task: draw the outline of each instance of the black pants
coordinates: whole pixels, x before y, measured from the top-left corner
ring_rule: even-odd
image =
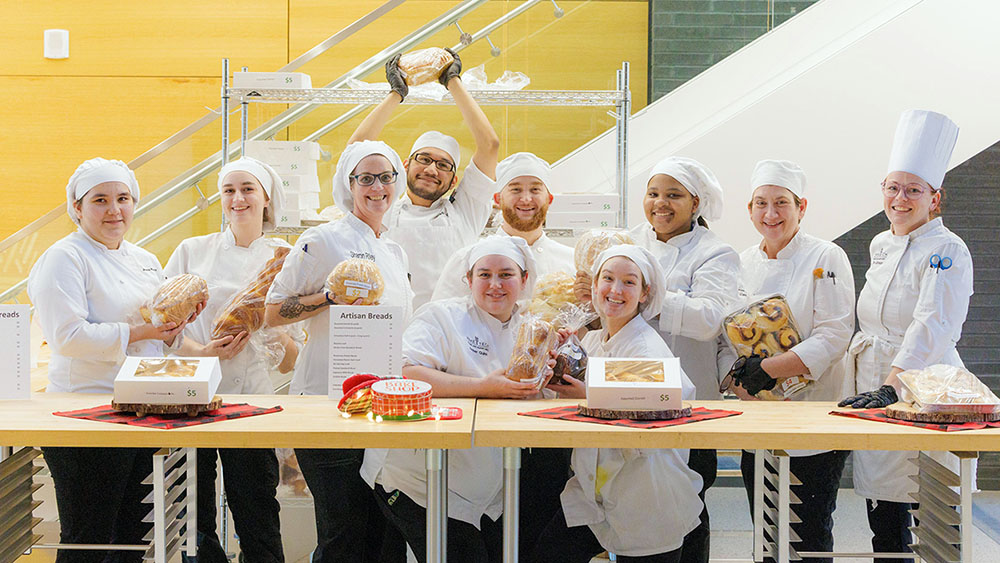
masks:
[[[832,451],[809,456],[790,458],[790,470],[802,484],[790,486],[790,490],[802,501],[792,509],[802,522],[791,524],[792,528],[801,541],[792,544],[795,551],[822,551],[829,552],[833,550],[833,513],[835,509],[840,479],[849,451]],[[751,517],[753,513],[754,453],[743,451],[741,461],[741,470],[751,509]],[[832,558],[802,558],[804,563],[832,563]]]
[[[349,562],[354,563],[405,562],[405,545],[400,537],[389,527],[374,498],[372,492],[359,473],[365,450],[355,449],[295,449],[299,466],[313,497],[317,532],[317,544],[312,563],[332,563]]]
[[[494,521],[485,515],[481,518],[480,529],[468,523],[452,518],[447,518],[447,560],[466,563],[496,563],[502,561],[502,520]],[[426,563],[426,509],[398,490],[388,492],[380,485],[376,483],[374,495],[381,510],[391,525],[401,533],[420,563]]]
[[[909,527],[913,524],[909,509],[919,506],[915,504],[886,501],[874,501],[870,499],[866,499],[868,523],[873,534],[872,541],[872,547],[874,552],[908,553],[912,551],[909,546],[913,541]],[[908,563],[913,560],[892,558],[874,558],[875,563]]]
[[[519,547],[520,556],[523,560],[531,553],[537,541],[545,541],[542,534],[544,528],[561,508],[560,496],[570,476],[570,464],[572,449],[554,448],[531,448],[522,450],[520,478]]]
[[[41,448],[54,482],[60,526],[60,542],[70,544],[144,544],[143,537],[152,526],[141,521],[153,506],[141,502],[153,487],[141,483],[152,471],[152,450],[131,448],[64,448],[48,447]],[[139,563],[142,559],[143,551],[58,550],[56,563]]]
[[[280,533],[279,504],[275,496],[279,479],[277,459],[273,449],[197,449],[198,491],[198,563],[230,563],[220,543],[216,528],[216,459],[221,457],[227,503],[232,512],[236,532],[239,538],[241,555],[247,563],[282,563],[284,559]]]
[[[543,531],[544,540],[537,543],[531,556],[527,561],[531,563],[548,563],[557,561],[561,563],[588,563],[592,558],[605,550],[588,526],[580,526],[568,527],[563,510],[560,508]],[[623,563],[679,563],[681,559],[681,548],[669,552],[645,556],[634,557],[616,555],[616,560]]]
[[[700,515],[700,521],[697,527],[686,535],[682,543],[680,563],[708,563],[710,554],[710,534],[711,530],[708,509],[705,500],[706,491],[714,484],[717,476],[717,450],[692,449],[689,453],[688,467],[695,471],[702,477],[703,483],[699,496],[703,503],[703,510]]]

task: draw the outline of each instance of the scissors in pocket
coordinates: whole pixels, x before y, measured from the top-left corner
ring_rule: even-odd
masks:
[[[939,271],[945,270],[949,269],[952,265],[952,259],[946,256],[942,257],[937,254],[933,254],[930,258],[930,267]]]

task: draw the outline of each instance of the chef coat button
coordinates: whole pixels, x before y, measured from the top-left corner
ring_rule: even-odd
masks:
[[[594,476],[590,476],[587,478],[591,481],[594,481]]]
[[[233,380],[235,381],[234,382],[238,384],[241,383],[241,379],[237,378]]]

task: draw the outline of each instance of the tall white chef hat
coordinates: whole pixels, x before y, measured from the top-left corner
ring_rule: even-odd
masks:
[[[662,267],[649,251],[644,248],[629,244],[621,244],[610,247],[601,253],[596,259],[591,273],[592,277],[596,282],[601,268],[609,259],[618,256],[626,257],[638,266],[648,289],[648,296],[645,303],[639,303],[639,311],[646,320],[659,314],[662,307],[666,292],[666,276]],[[594,307],[600,312],[599,308]]]
[[[94,187],[105,182],[120,182],[126,185],[136,204],[138,204],[140,193],[139,186],[134,172],[123,162],[119,160],[110,160],[98,157],[87,160],[79,165],[69,180],[66,188],[67,194],[67,212],[73,222],[79,226],[79,222],[73,204],[81,199]]]
[[[718,220],[722,215],[724,197],[722,188],[715,176],[709,169],[699,162],[689,158],[672,156],[664,159],[657,163],[652,169],[646,183],[658,174],[664,174],[672,177],[679,182],[693,195],[699,197],[699,205],[695,215],[695,219],[699,216],[704,217],[708,222]]]
[[[529,152],[520,152],[509,155],[497,164],[496,172],[497,178],[496,191],[501,191],[512,179],[522,176],[532,176],[538,178],[546,187],[551,194],[549,186],[551,178],[551,168],[548,162]]]
[[[382,155],[388,159],[397,176],[389,196],[389,201],[395,201],[396,197],[406,191],[406,176],[401,159],[395,151],[384,142],[367,140],[352,143],[346,147],[339,158],[333,178],[333,196],[337,207],[346,213],[353,213],[353,200],[350,188],[350,175],[359,162],[366,157],[375,154]]]
[[[429,148],[435,148],[446,152],[452,159],[457,170],[461,160],[461,152],[459,142],[454,138],[437,131],[432,130],[424,133],[417,138],[412,147],[409,154],[411,156],[422,149]]]
[[[959,127],[945,115],[927,110],[908,110],[901,115],[895,134],[887,172],[902,171],[917,175],[935,189],[940,189],[959,133]]]
[[[268,218],[263,225],[263,232],[271,232],[276,228],[277,218],[284,208],[284,188],[281,178],[270,165],[251,157],[246,156],[227,164],[220,170],[218,177],[218,188],[221,192],[225,178],[232,172],[241,171],[249,173],[257,179],[268,198]]]
[[[529,246],[525,240],[519,237],[492,235],[459,251],[464,253],[463,265],[466,271],[462,273],[463,281],[466,272],[470,271],[476,263],[485,256],[498,255],[507,257],[514,261],[520,268],[528,274],[525,286],[520,295],[519,300],[530,299],[537,277],[537,271],[535,259]],[[471,293],[468,283],[463,283],[464,296]]]
[[[799,198],[805,198],[806,180],[805,172],[796,163],[785,160],[761,160],[756,164],[751,177],[750,187],[751,197],[758,187],[766,185],[773,185],[786,188]]]

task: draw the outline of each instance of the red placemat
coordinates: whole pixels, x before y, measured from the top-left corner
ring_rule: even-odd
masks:
[[[636,421],[638,420],[621,419],[613,420],[579,415],[576,406],[564,406],[528,412],[519,412],[518,415],[552,419],[559,419],[635,428],[658,428],[677,425],[681,425],[700,421],[728,417],[743,414],[739,411],[732,411],[717,409],[709,409],[701,407],[693,408],[691,416],[668,420]]]
[[[891,418],[886,415],[883,408],[875,409],[863,409],[848,411],[832,411],[828,414],[895,424],[929,429],[946,432],[983,429],[986,428],[1000,428],[1000,422],[977,422],[955,423],[933,423],[909,421]]]
[[[219,409],[208,411],[193,417],[185,414],[171,415],[148,415],[139,417],[133,413],[116,411],[110,405],[106,405],[73,411],[56,412],[52,413],[57,416],[154,428],[167,429],[180,428],[226,420],[279,412],[283,409],[279,406],[268,408],[258,407],[245,404],[224,404]]]

